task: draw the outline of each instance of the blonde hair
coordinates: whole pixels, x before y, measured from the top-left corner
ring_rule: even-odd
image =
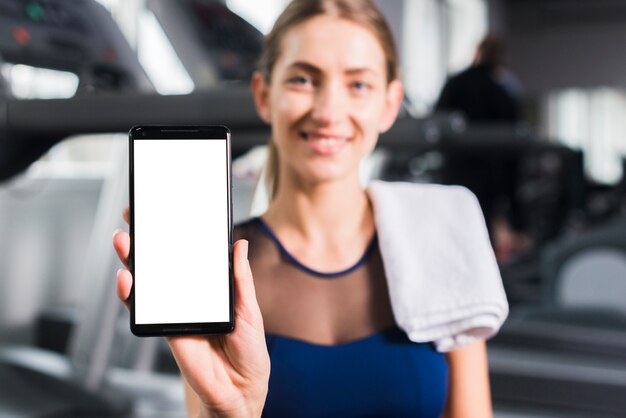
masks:
[[[290,29],[307,20],[320,15],[328,15],[342,18],[361,25],[372,31],[380,42],[385,54],[387,79],[389,83],[398,78],[398,56],[394,40],[386,20],[380,11],[371,0],[292,0],[278,18],[269,34],[265,38],[258,66],[259,70],[270,84],[272,71],[281,51],[282,41],[285,35]],[[274,198],[279,182],[278,149],[271,137],[268,143],[268,159],[265,174],[265,183],[270,199]]]

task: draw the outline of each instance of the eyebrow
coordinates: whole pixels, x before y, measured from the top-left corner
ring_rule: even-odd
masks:
[[[298,68],[316,75],[322,74],[322,70],[318,67],[313,64],[307,62],[301,61],[297,61],[289,65],[290,68]],[[350,74],[357,74],[361,73],[368,72],[374,75],[378,74],[376,71],[368,67],[358,67],[354,68],[346,69],[345,73]]]

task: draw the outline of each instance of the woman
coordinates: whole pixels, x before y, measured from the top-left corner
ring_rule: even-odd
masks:
[[[375,148],[379,134],[392,127],[404,93],[398,77],[396,51],[388,28],[379,11],[367,0],[294,0],[281,15],[265,42],[260,71],[253,75],[252,88],[259,116],[273,127],[269,167],[273,180],[273,198],[265,215],[235,227],[234,258],[236,302],[236,328],[230,335],[206,337],[173,337],[167,339],[186,383],[186,395],[190,416],[368,416],[491,417],[485,342],[481,341],[445,354],[436,352],[430,344],[413,344],[395,324],[376,236],[372,205],[359,183],[359,162]],[[130,237],[121,231],[114,236],[114,246],[123,262],[127,263]],[[133,279],[127,270],[118,271],[118,295],[126,302]]]

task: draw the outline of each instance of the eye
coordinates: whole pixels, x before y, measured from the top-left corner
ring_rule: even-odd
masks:
[[[362,81],[355,81],[351,83],[351,88],[358,92],[365,92],[371,89],[371,85],[366,82]]]
[[[299,86],[305,86],[313,83],[310,77],[308,77],[301,75],[297,75],[292,77],[288,78],[287,83],[292,85]]]

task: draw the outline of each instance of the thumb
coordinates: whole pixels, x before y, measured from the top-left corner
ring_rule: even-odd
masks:
[[[235,299],[236,297],[235,307],[236,315],[243,315],[247,316],[251,314],[255,316],[260,315],[260,311],[256,297],[254,282],[248,259],[248,241],[244,240],[239,240],[234,244],[233,251],[234,279],[235,283]]]

